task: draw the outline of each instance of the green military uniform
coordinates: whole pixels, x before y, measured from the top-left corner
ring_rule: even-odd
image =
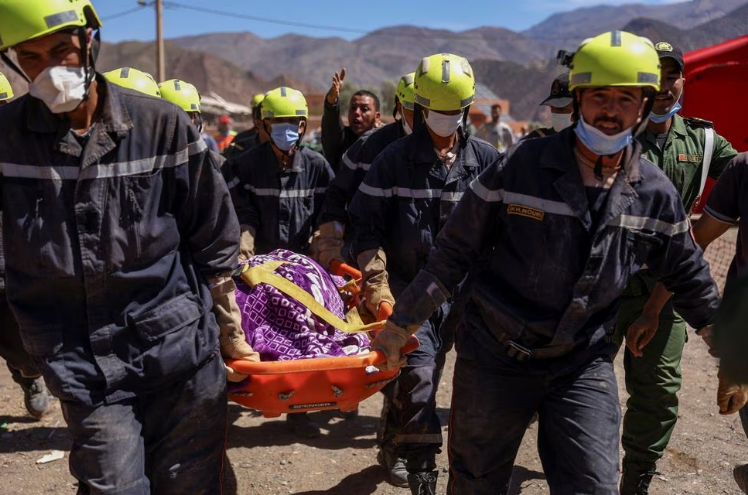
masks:
[[[678,408],[678,394],[681,384],[680,363],[684,344],[687,338],[685,321],[673,310],[670,300],[661,311],[657,332],[649,344],[644,348],[642,357],[636,357],[626,348],[624,359],[626,389],[630,395],[623,424],[622,446],[625,452],[624,467],[628,464],[636,471],[654,471],[654,465],[662,456],[676,424]],[[658,137],[648,129],[637,138],[643,145],[644,156],[662,169],[678,190],[688,212],[700,193],[706,129],[713,127],[710,121],[681,117],[676,114],[663,144],[658,144]],[[619,316],[616,325],[616,338],[621,345],[629,327],[641,314],[656,281],[645,268],[631,276],[623,294]],[[728,163],[737,153],[725,139],[715,133],[709,176],[716,179]]]

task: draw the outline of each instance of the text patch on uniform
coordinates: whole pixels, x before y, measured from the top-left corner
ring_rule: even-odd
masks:
[[[517,204],[510,204],[507,208],[508,214],[513,215],[518,215],[533,219],[538,221],[542,221],[544,217],[544,211]]]
[[[682,162],[701,163],[703,159],[703,155],[693,154],[686,154],[680,153],[678,156],[678,161]]]

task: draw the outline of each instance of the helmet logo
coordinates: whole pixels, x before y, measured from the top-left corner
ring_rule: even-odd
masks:
[[[551,92],[551,96],[555,96],[561,93],[561,85],[559,81],[555,80],[554,81],[552,85]]]
[[[674,50],[673,49],[672,45],[666,42],[660,42],[655,45],[655,49],[658,51],[668,52],[672,52]]]

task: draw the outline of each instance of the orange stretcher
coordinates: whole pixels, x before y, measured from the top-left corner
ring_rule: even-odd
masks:
[[[388,383],[397,377],[399,370],[384,371],[376,368],[387,360],[379,349],[367,353],[353,356],[304,359],[285,361],[252,362],[240,360],[227,360],[226,364],[239,373],[249,375],[249,380],[240,388],[229,393],[229,398],[239,404],[260,411],[264,417],[276,417],[284,413],[329,410],[351,411],[357,409],[359,403],[378,392]],[[336,264],[332,268],[333,274],[350,277],[349,283],[341,289],[348,306],[358,304],[358,291],[361,273],[348,265]],[[410,352],[419,346],[416,337],[412,337],[402,350],[403,354]],[[384,302],[380,308],[379,320],[384,320],[393,310]],[[385,323],[381,321],[379,325],[372,326],[368,332],[371,339]]]

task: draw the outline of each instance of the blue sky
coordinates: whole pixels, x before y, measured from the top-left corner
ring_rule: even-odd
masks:
[[[164,31],[166,39],[170,38],[222,31],[250,31],[263,38],[271,38],[290,33],[319,37],[337,36],[348,39],[358,38],[366,32],[397,24],[407,24],[460,31],[482,26],[504,27],[516,31],[522,31],[542,21],[553,13],[599,4],[616,5],[627,3],[661,4],[678,2],[683,0],[453,0],[408,1],[404,0],[375,0],[368,2],[353,0],[335,2],[326,0],[287,0],[283,1],[231,0],[163,0],[167,7],[164,12]],[[102,39],[109,42],[129,40],[151,40],[155,38],[155,17],[153,8],[138,8],[137,0],[91,0],[104,23]],[[171,4],[267,19],[276,22],[266,22],[177,7]],[[323,29],[301,26],[297,24],[305,24],[330,27]],[[132,9],[137,11],[115,17]]]

